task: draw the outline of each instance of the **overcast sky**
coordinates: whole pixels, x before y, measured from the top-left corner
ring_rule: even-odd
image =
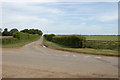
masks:
[[[44,3],[38,2],[3,2],[2,5],[2,28],[6,28],[10,29],[14,28],[18,28],[19,30],[27,28],[36,28],[40,29],[45,33],[49,32],[47,33],[64,34],[86,34],[91,35],[89,34],[96,35],[102,35],[118,34],[118,3],[116,2],[75,2],[66,2],[62,1],[64,2],[48,2]]]

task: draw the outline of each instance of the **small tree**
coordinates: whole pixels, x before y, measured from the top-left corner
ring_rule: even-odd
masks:
[[[18,29],[15,28],[10,30],[10,34],[12,37],[14,33],[19,31],[18,30]]]
[[[10,34],[7,28],[5,28],[2,34],[2,36],[10,36]]]

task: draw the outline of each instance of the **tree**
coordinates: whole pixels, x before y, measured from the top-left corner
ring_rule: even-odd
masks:
[[[20,31],[21,32],[32,34],[36,34],[41,35],[43,34],[41,30],[35,29],[31,29],[27,30],[29,29],[25,29]]]
[[[10,34],[12,37],[14,33],[19,31],[18,30],[18,29],[15,28],[10,30]]]
[[[25,30],[21,30],[20,32],[29,33],[29,30],[27,29],[23,29]]]
[[[35,34],[43,35],[41,34],[43,34],[41,30],[35,29]]]
[[[7,28],[5,28],[2,34],[2,36],[10,36],[10,34]]]

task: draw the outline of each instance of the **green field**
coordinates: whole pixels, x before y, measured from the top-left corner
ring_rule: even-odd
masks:
[[[108,41],[118,41],[118,35],[82,35],[87,38],[85,39],[88,40],[95,40]],[[65,36],[63,35],[56,35],[59,36]],[[76,35],[79,37],[81,35]]]
[[[118,36],[116,35],[83,35],[85,36],[87,40],[97,40],[110,41],[118,41]]]

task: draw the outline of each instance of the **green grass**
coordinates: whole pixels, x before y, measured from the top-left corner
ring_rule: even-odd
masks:
[[[89,54],[99,55],[112,56],[118,56],[118,51],[116,50],[111,50],[103,49],[99,49],[85,48],[68,48],[64,46],[51,42],[44,39],[43,44],[48,47],[56,49],[68,51],[80,53]]]

